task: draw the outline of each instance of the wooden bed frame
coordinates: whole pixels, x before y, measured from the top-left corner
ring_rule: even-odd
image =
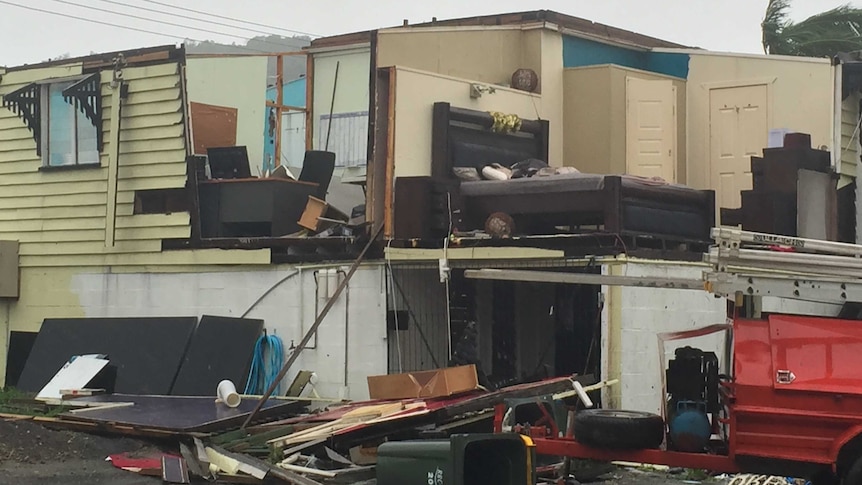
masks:
[[[559,232],[556,226],[596,226],[605,232],[623,235],[642,235],[671,238],[676,240],[709,243],[709,233],[715,222],[715,196],[712,190],[698,190],[682,186],[649,184],[634,178],[616,175],[606,175],[602,184],[591,190],[580,189],[557,193],[516,194],[509,191],[473,196],[462,194],[449,194],[459,200],[463,219],[460,230],[480,230],[490,213],[503,212],[514,218],[517,233],[544,234]],[[456,181],[453,167],[474,167],[478,169],[491,161],[507,165],[530,158],[548,161],[548,122],[543,120],[523,120],[521,130],[516,133],[496,133],[489,129],[493,120],[489,113],[452,107],[447,103],[436,103],[433,110],[432,179],[442,183]]]

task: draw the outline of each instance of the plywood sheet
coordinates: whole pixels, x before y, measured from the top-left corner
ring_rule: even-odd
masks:
[[[63,414],[64,418],[83,420],[90,422],[100,422],[182,432],[208,432],[228,429],[240,425],[254,408],[258,401],[251,399],[244,399],[237,408],[230,408],[216,401],[214,397],[149,396],[114,394],[79,398],[80,401],[105,403],[132,402],[133,406],[89,410],[85,413],[73,414]],[[257,416],[262,419],[291,414],[300,410],[304,406],[299,402],[271,399],[264,404]]]
[[[171,318],[110,318],[48,319],[44,321],[19,379],[18,388],[24,391],[36,392],[46,385],[58,370],[74,355],[106,354],[117,371],[115,391],[120,393],[141,394],[169,394],[197,321],[197,317],[175,317]]]
[[[231,380],[241,393],[244,388],[247,380],[256,342],[262,332],[264,324],[263,320],[222,317],[204,315],[195,331],[171,392],[172,395],[185,396],[213,396],[220,381],[224,379]]]
[[[235,108],[211,105],[200,103],[190,102],[192,135],[194,143],[194,155],[207,155],[207,148],[214,147],[227,147],[236,145],[238,110]]]

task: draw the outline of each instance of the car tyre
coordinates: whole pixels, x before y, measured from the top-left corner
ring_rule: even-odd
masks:
[[[576,414],[574,424],[574,435],[576,440],[582,444],[596,448],[619,449],[647,449],[658,448],[664,440],[665,426],[663,419],[657,415],[643,412],[619,410],[596,409],[581,411]]]

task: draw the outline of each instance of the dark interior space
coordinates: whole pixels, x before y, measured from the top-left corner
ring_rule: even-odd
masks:
[[[587,374],[592,373],[599,376],[601,309],[599,305],[600,287],[586,285],[561,285],[556,285],[556,322],[555,343],[557,350],[554,363],[556,375]]]
[[[535,381],[550,377],[600,372],[600,290],[598,286],[465,279],[462,271],[454,271],[450,282],[453,346],[457,354],[462,351],[461,341],[465,339],[465,322],[475,321],[476,343],[470,354],[474,357],[480,371],[494,387],[522,382]]]
[[[7,357],[7,363],[5,379],[6,387],[16,387],[37,336],[38,332],[25,332],[11,331],[9,339],[9,345]]]
[[[515,311],[515,283],[507,281],[494,281],[493,286],[493,311],[492,316],[493,320],[492,341],[492,365],[491,380],[497,382],[504,383],[518,378],[516,358],[517,342]]]

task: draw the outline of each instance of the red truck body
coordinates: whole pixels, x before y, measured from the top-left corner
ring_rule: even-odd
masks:
[[[768,473],[776,468],[815,471],[830,470],[839,474],[862,455],[862,321],[782,315],[770,315],[764,320],[738,319],[733,323],[732,378],[721,381],[721,397],[727,413],[714,424],[724,430],[723,450],[710,453],[685,453],[661,450],[619,450],[592,448],[579,443],[572,438],[534,439],[539,454],[611,461],[625,461],[704,469],[722,472],[748,472]]]

